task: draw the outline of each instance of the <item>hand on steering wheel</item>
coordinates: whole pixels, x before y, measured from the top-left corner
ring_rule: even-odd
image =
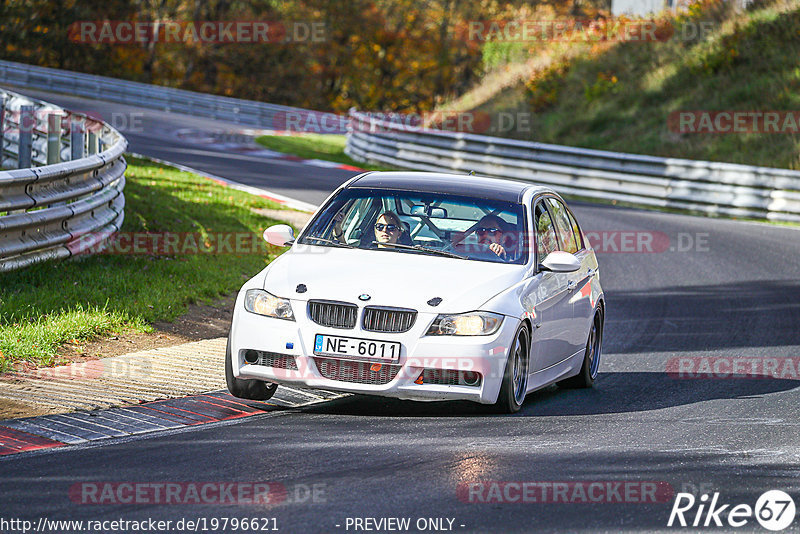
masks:
[[[502,258],[506,258],[506,251],[504,247],[498,243],[491,243],[488,248],[498,256]]]

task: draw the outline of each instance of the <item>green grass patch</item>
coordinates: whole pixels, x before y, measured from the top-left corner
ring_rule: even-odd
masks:
[[[303,134],[291,136],[272,136],[268,135],[257,137],[256,141],[267,149],[300,157],[306,159],[319,159],[348,165],[369,170],[395,170],[391,167],[365,164],[352,159],[344,151],[346,140],[346,135],[324,134]]]
[[[558,101],[552,108],[538,115],[538,134],[543,141],[579,146],[664,156],[790,168],[798,168],[798,134],[790,132],[777,134],[737,133],[681,133],[670,127],[671,114],[681,111],[705,110],[709,111],[796,110],[800,102],[791,88],[797,86],[797,55],[800,51],[800,9],[781,12],[770,8],[736,16],[716,23],[712,32],[697,41],[674,39],[665,42],[643,43],[621,43],[596,57],[586,56],[573,62],[564,78]],[[697,19],[687,20],[681,24],[697,23],[703,18],[699,14]],[[680,20],[675,27],[677,36],[683,33]]]
[[[37,264],[22,270],[0,274],[0,372],[7,370],[13,362],[24,360],[37,365],[56,365],[56,351],[59,345],[72,339],[85,340],[111,332],[127,329],[147,331],[153,321],[172,321],[192,303],[213,301],[236,290],[281,251],[265,245],[263,250],[247,253],[150,255],[106,254],[82,257],[68,261]],[[125,219],[122,232],[147,232],[194,233],[204,236],[220,232],[249,233],[260,235],[264,228],[275,222],[253,213],[252,208],[281,208],[276,204],[255,196],[220,186],[205,178],[146,160],[129,158],[127,173]]]

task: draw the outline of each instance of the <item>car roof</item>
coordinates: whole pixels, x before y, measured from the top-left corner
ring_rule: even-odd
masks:
[[[381,188],[420,192],[440,193],[469,196],[493,200],[521,203],[525,192],[531,189],[550,192],[549,188],[525,182],[474,175],[447,173],[403,171],[392,171],[390,172],[371,172],[360,176],[350,183],[348,188]]]

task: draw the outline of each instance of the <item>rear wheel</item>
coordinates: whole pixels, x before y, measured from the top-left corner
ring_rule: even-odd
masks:
[[[579,374],[559,382],[559,387],[574,388],[587,388],[592,387],[599,370],[599,366],[602,350],[603,324],[603,315],[602,308],[598,308],[595,313],[590,331],[588,336],[583,363]]]
[[[499,413],[513,413],[518,412],[524,402],[527,389],[530,335],[528,330],[523,323],[519,328],[516,334],[514,343],[510,349],[507,360],[502,384],[495,407]]]
[[[253,400],[267,400],[271,398],[279,385],[273,383],[269,383],[259,380],[246,380],[240,379],[234,376],[232,366],[232,357],[230,341],[230,336],[227,342],[225,364],[225,369],[226,383],[229,391],[233,396],[244,399]]]

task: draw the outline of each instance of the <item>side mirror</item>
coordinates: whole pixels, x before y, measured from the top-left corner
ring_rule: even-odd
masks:
[[[576,271],[582,266],[578,258],[572,254],[562,251],[554,251],[546,256],[539,266],[540,270],[544,271],[561,272],[563,273]]]
[[[283,224],[272,226],[266,229],[263,234],[263,237],[265,241],[273,245],[280,246],[292,245],[294,237],[293,230],[290,226]]]

